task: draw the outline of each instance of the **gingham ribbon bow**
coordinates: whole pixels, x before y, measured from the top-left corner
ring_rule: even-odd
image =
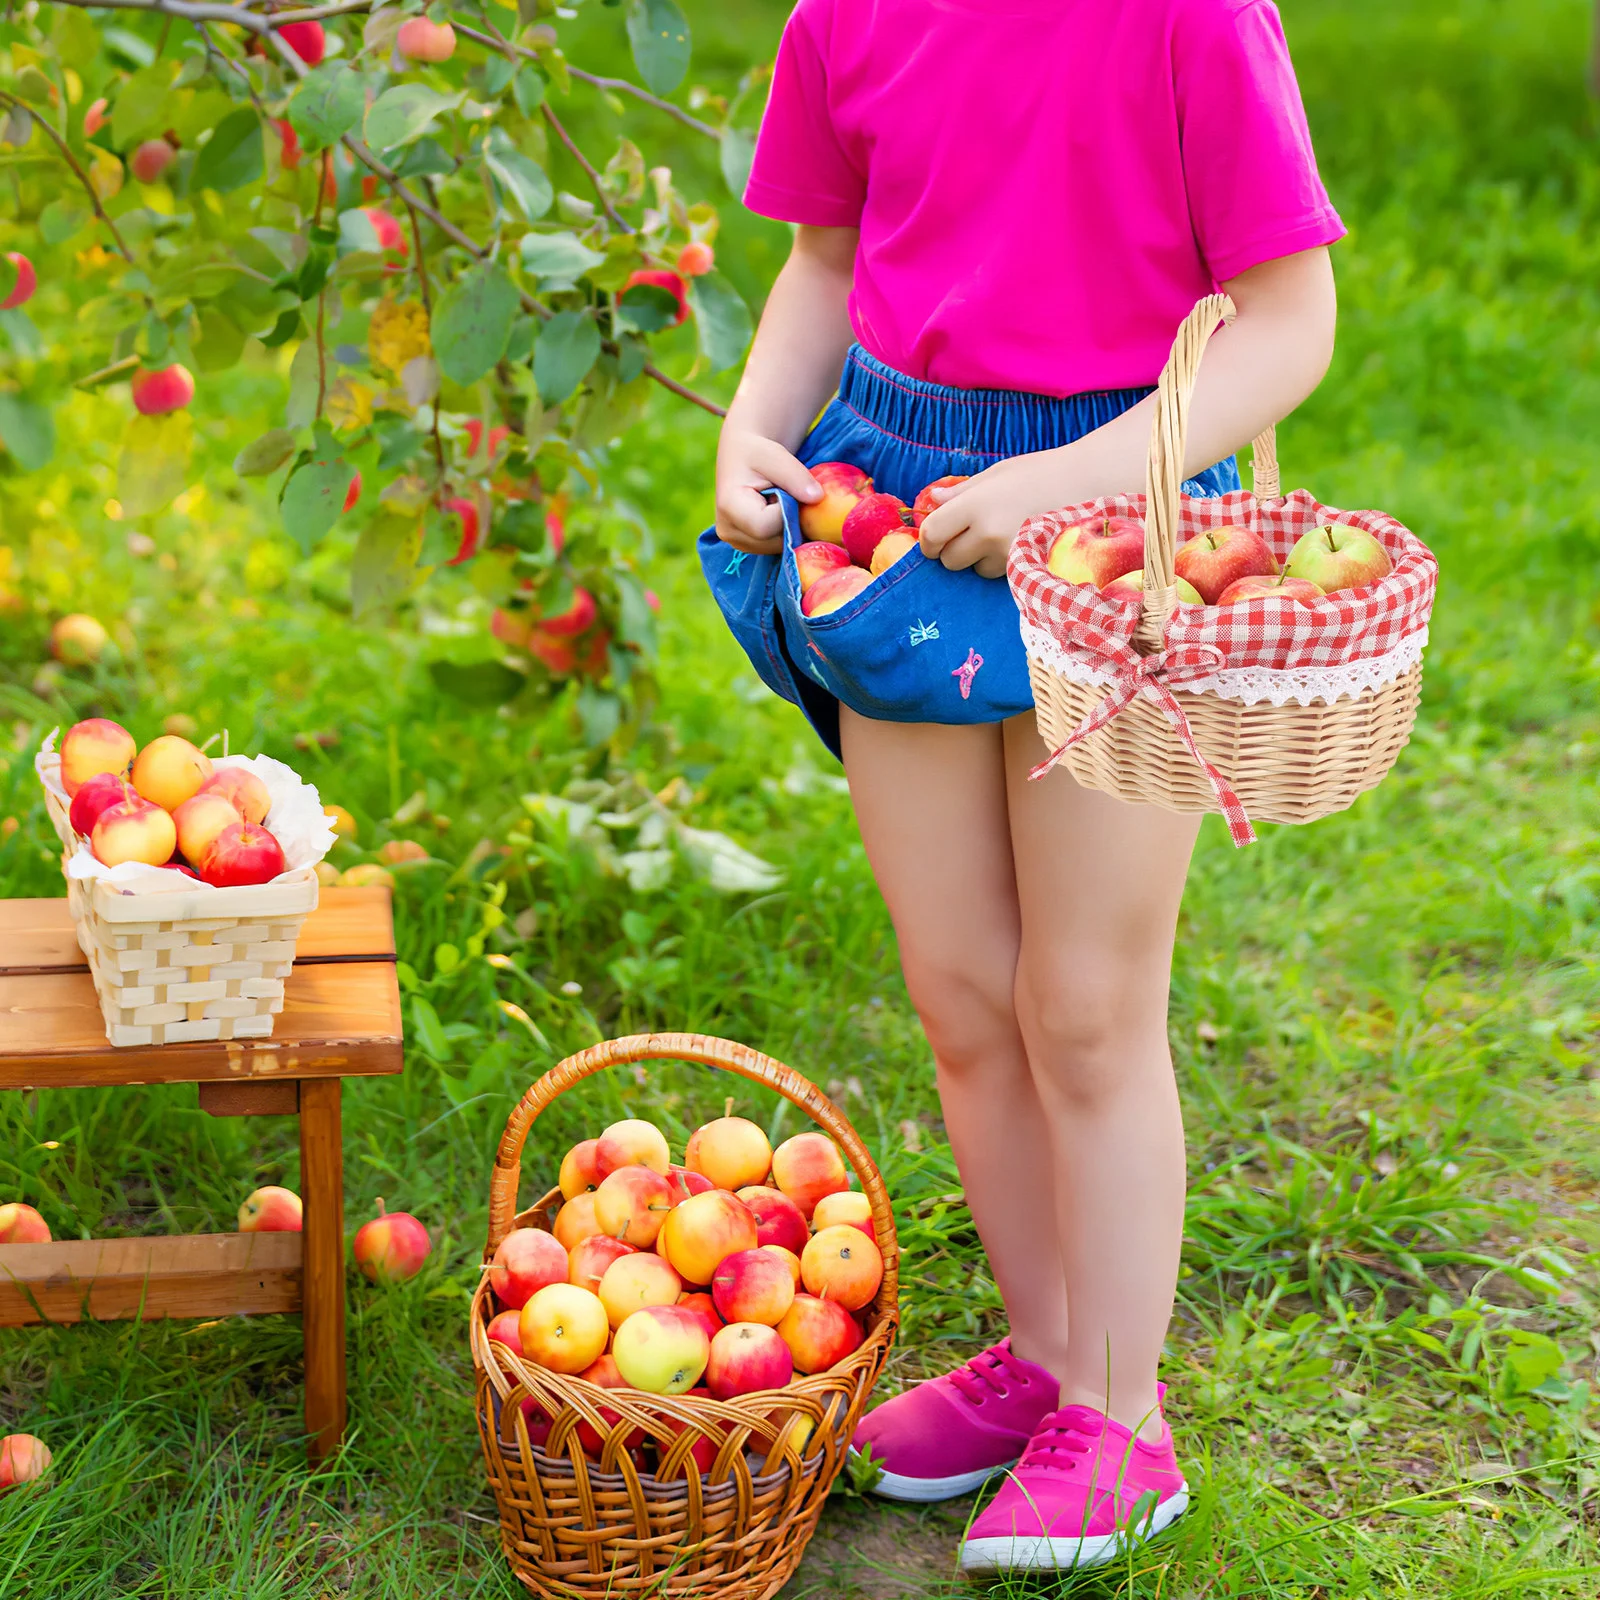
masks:
[[[1050,772],[1070,748],[1109,723],[1140,694],[1156,703],[1208,778],[1236,847],[1257,839],[1243,804],[1223,774],[1200,752],[1186,714],[1170,687],[1206,677],[1224,664],[1223,652],[1213,645],[1181,645],[1137,659],[1119,675],[1103,700],[1044,762],[1029,774],[1034,780]]]

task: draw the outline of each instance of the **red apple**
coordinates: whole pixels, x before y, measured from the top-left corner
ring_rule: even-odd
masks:
[[[85,112],[83,123],[83,133],[86,140],[92,138],[109,120],[106,114],[108,102],[104,96],[92,102]]]
[[[919,529],[926,516],[939,507],[940,502],[934,500],[932,491],[944,488],[951,488],[969,480],[966,475],[947,475],[927,485],[920,491],[912,505],[913,526]]]
[[[683,1393],[700,1380],[709,1357],[710,1341],[703,1324],[693,1311],[677,1305],[644,1307],[627,1318],[615,1332],[611,1352],[623,1377],[634,1387],[649,1393],[677,1395]]]
[[[1143,591],[1143,568],[1138,568],[1120,576],[1104,586],[1102,592],[1120,598],[1141,599]],[[1179,576],[1175,581],[1175,589],[1178,600],[1186,604],[1204,604],[1201,594],[1185,579]]]
[[[855,1226],[875,1241],[876,1237],[873,1224],[871,1203],[863,1192],[852,1190],[844,1190],[825,1196],[816,1203],[811,1221],[818,1232],[830,1227],[845,1225]]]
[[[764,1182],[770,1170],[772,1155],[771,1147],[763,1130],[748,1119],[729,1116],[709,1122],[695,1131],[686,1150],[685,1165],[709,1178],[715,1187],[731,1191]]]
[[[788,1311],[795,1295],[795,1285],[787,1266],[774,1252],[759,1247],[738,1252],[725,1258],[717,1267],[712,1282],[713,1301],[718,1314],[728,1323],[754,1323],[776,1326]]]
[[[565,610],[555,615],[539,618],[537,625],[543,633],[560,638],[581,635],[594,623],[597,612],[596,600],[589,591],[581,587],[575,587],[570,605]]]
[[[799,1255],[793,1250],[777,1244],[766,1244],[759,1247],[764,1251],[771,1254],[783,1264],[797,1290],[801,1284],[801,1263]]]
[[[686,1461],[674,1468],[664,1464],[670,1448],[667,1444],[658,1442],[657,1451],[662,1460],[658,1463],[655,1475],[659,1481],[674,1481],[687,1478],[688,1466],[691,1462],[701,1476],[708,1475],[712,1470],[720,1448],[714,1439],[697,1430],[697,1436],[690,1447]],[[664,1417],[659,1424],[662,1432],[676,1439],[688,1430],[685,1425]],[[685,1392],[691,1397],[714,1398],[705,1386],[696,1386]],[[718,1426],[715,1431],[725,1439],[727,1429]]]
[[[170,860],[177,845],[176,829],[172,816],[162,808],[145,800],[136,798],[109,806],[101,812],[90,833],[90,848],[97,860],[112,867],[131,861],[159,867]]]
[[[635,1247],[604,1234],[596,1234],[582,1240],[569,1251],[567,1281],[596,1293],[606,1272],[613,1263],[625,1256],[636,1253]]]
[[[723,1320],[717,1312],[712,1295],[703,1291],[682,1294],[677,1303],[684,1308],[693,1312],[701,1321],[709,1337],[713,1337],[724,1325]]]
[[[69,821],[74,831],[85,838],[89,837],[98,818],[110,806],[139,798],[124,777],[115,773],[105,772],[92,777],[80,787],[69,812]]]
[[[23,1244],[52,1242],[51,1230],[39,1212],[33,1206],[20,1202],[11,1202],[0,1206],[0,1244]]]
[[[172,814],[177,833],[179,851],[190,862],[197,862],[214,839],[227,827],[243,820],[234,805],[223,795],[201,792],[182,802]]]
[[[851,565],[849,556],[842,545],[825,541],[813,541],[799,545],[794,553],[802,594],[806,593],[818,580],[831,571],[846,569]]]
[[[215,768],[211,776],[204,780],[199,793],[203,795],[219,795],[231,804],[244,821],[259,824],[264,823],[271,809],[271,797],[263,781],[248,767],[231,765]]]
[[[521,1309],[519,1319],[519,1331],[526,1358],[554,1372],[577,1375],[593,1364],[604,1352],[610,1330],[604,1307],[595,1293],[568,1283],[557,1283],[540,1288]]]
[[[628,290],[639,285],[651,286],[665,290],[674,297],[677,307],[673,325],[681,325],[689,315],[689,309],[684,282],[676,273],[662,269],[640,269],[631,273],[620,292],[625,295]]]
[[[1068,582],[1092,584],[1102,587],[1124,574],[1142,567],[1144,558],[1144,526],[1138,520],[1124,517],[1105,517],[1067,528],[1055,541],[1049,554],[1049,571]]]
[[[131,392],[136,410],[144,415],[162,415],[186,408],[192,400],[195,390],[194,382],[188,371],[179,363],[162,369],[138,371],[132,379]]]
[[[133,786],[144,799],[171,811],[198,792],[213,775],[214,769],[211,760],[189,741],[179,735],[165,734],[153,740],[140,751],[132,763],[130,776]]]
[[[602,1233],[595,1216],[593,1193],[582,1193],[568,1200],[560,1209],[552,1227],[553,1235],[569,1252],[585,1239]]]
[[[123,779],[130,771],[137,747],[132,735],[115,722],[105,718],[90,718],[72,725],[63,738],[60,749],[60,774],[63,787],[69,797],[74,797],[82,786],[97,775],[113,775]]]
[[[524,638],[524,647],[554,675],[560,677],[570,676],[576,672],[578,665],[578,655],[570,641],[546,635],[536,626],[530,628]]]
[[[283,24],[276,30],[281,41],[302,60],[307,67],[316,67],[324,58],[326,47],[325,33],[321,23],[316,20]]]
[[[817,580],[802,597],[801,608],[803,615],[810,617],[820,617],[836,611],[853,599],[872,581],[870,573],[860,567],[850,566],[826,574]]]
[[[484,427],[480,418],[472,418],[465,421],[464,428],[469,442],[469,455],[474,457],[478,455],[484,436]],[[509,428],[502,425],[489,428],[487,439],[487,456],[492,460],[498,452],[501,446],[509,436]],[[531,581],[526,586],[531,586]]]
[[[520,1358],[524,1355],[520,1334],[520,1312],[516,1310],[507,1310],[496,1315],[489,1323],[486,1331],[488,1339],[501,1343]]]
[[[302,1200],[291,1190],[278,1186],[265,1186],[254,1191],[240,1206],[237,1221],[238,1231],[242,1233],[263,1232],[301,1232],[303,1219]]]
[[[16,1432],[0,1439],[0,1493],[43,1477],[49,1469],[52,1458],[49,1448],[36,1436]]]
[[[1217,601],[1218,606],[1235,604],[1249,599],[1278,597],[1305,604],[1323,596],[1324,591],[1314,583],[1285,573],[1276,576],[1254,575],[1239,579],[1226,588]]]
[[[688,1199],[669,1212],[663,1231],[663,1253],[687,1283],[698,1286],[710,1284],[720,1263],[733,1253],[753,1249],[759,1244],[754,1216],[733,1194],[716,1189]]]
[[[1301,536],[1293,548],[1284,569],[1287,575],[1314,583],[1326,594],[1365,587],[1388,575],[1393,565],[1388,553],[1375,535],[1360,527],[1336,523],[1319,527]]]
[[[347,513],[356,505],[362,492],[363,484],[362,474],[358,471],[354,471],[342,508],[342,513]]]
[[[425,1227],[410,1213],[386,1213],[384,1199],[377,1199],[378,1215],[358,1229],[352,1244],[353,1257],[364,1275],[373,1282],[396,1283],[407,1281],[418,1273],[431,1252],[431,1241]]]
[[[595,1194],[595,1215],[602,1232],[638,1248],[647,1248],[654,1243],[673,1207],[669,1184],[664,1176],[645,1166],[626,1166],[618,1169],[603,1179]]]
[[[676,260],[677,271],[683,278],[691,278],[709,273],[714,267],[714,252],[710,245],[700,241],[691,241],[682,248]]]
[[[606,1127],[598,1141],[595,1162],[597,1172],[601,1181],[620,1168],[632,1165],[644,1166],[664,1176],[670,1168],[670,1153],[666,1139],[654,1125],[641,1119],[625,1119]]]
[[[35,270],[29,258],[19,252],[8,252],[8,258],[16,269],[17,276],[14,285],[6,298],[0,301],[0,310],[10,310],[21,306],[29,301],[35,292],[37,280]]]
[[[361,209],[372,226],[377,238],[379,249],[386,252],[396,252],[402,257],[409,256],[409,246],[402,226],[394,216],[382,208],[369,206]]]
[[[613,1357],[608,1353],[599,1356],[592,1364],[577,1375],[581,1379],[607,1389],[627,1389],[632,1387],[622,1375]],[[575,1430],[581,1447],[589,1457],[599,1460],[603,1452],[604,1442],[598,1432],[587,1422],[580,1421]],[[645,1436],[641,1427],[629,1431],[622,1442],[622,1449],[633,1450],[642,1444]],[[600,1415],[609,1428],[614,1428],[621,1418],[618,1412],[609,1407],[600,1407]]]
[[[456,33],[449,23],[436,24],[423,16],[414,16],[402,23],[397,34],[397,47],[401,56],[408,60],[426,63],[438,63],[449,59],[454,53],[456,46]]]
[[[807,1132],[793,1136],[778,1147],[773,1156],[773,1176],[776,1187],[798,1207],[804,1217],[809,1219],[817,1202],[825,1195],[848,1189],[849,1181],[844,1161],[834,1140],[819,1132]]]
[[[840,1304],[850,1311],[858,1311],[870,1303],[881,1285],[884,1270],[882,1256],[875,1241],[850,1224],[823,1227],[808,1243],[802,1255],[802,1278],[809,1293]]]
[[[737,1196],[756,1217],[759,1246],[779,1245],[799,1256],[809,1237],[808,1221],[794,1201],[777,1189],[764,1186],[752,1186],[737,1191]]]
[[[139,144],[128,159],[128,166],[135,178],[142,183],[149,184],[157,182],[175,159],[177,153],[173,145],[164,138],[147,139]]]
[[[1206,605],[1216,604],[1224,590],[1240,578],[1255,575],[1276,575],[1278,564],[1269,546],[1259,534],[1239,526],[1229,525],[1209,530],[1179,546],[1174,557],[1175,574],[1191,583]]]
[[[497,1301],[503,1308],[519,1309],[541,1288],[550,1283],[566,1282],[569,1278],[568,1253],[552,1235],[542,1229],[519,1227],[508,1233],[497,1248],[490,1266],[489,1282]]]
[[[591,1139],[581,1141],[570,1149],[561,1164],[558,1182],[564,1198],[568,1200],[597,1187],[600,1180],[596,1164],[598,1141]]]
[[[109,641],[109,636],[103,625],[91,615],[73,613],[59,618],[52,626],[49,638],[49,645],[52,656],[65,665],[78,666],[91,664],[99,658]]]
[[[745,1394],[784,1387],[790,1382],[794,1371],[792,1352],[774,1327],[754,1322],[736,1322],[720,1330],[712,1339],[705,1376],[707,1386],[716,1398],[726,1400]]]
[[[838,1302],[797,1293],[790,1310],[776,1330],[790,1349],[796,1370],[807,1375],[827,1370],[852,1353],[862,1342],[864,1335],[855,1318]]]
[[[231,823],[217,833],[198,860],[192,863],[201,880],[216,887],[243,886],[268,883],[288,869],[283,851],[276,838],[264,827],[246,822]]]
[[[286,171],[297,171],[302,152],[295,129],[287,119],[277,119],[274,125],[280,137],[280,165]]]
[[[872,492],[873,486],[871,478],[854,465],[841,462],[824,462],[809,467],[810,474],[823,491],[822,498],[810,504],[802,503],[799,508],[799,526],[806,540],[842,544],[842,532],[844,521],[861,497]]]
[[[461,532],[458,548],[445,564],[453,566],[463,564],[477,554],[480,542],[480,521],[478,508],[474,501],[459,496],[442,501],[442,510],[456,514],[460,521]]]
[[[669,1306],[677,1304],[683,1291],[683,1285],[677,1273],[665,1259],[653,1253],[636,1251],[612,1263],[603,1276],[597,1292],[606,1310],[611,1327],[614,1331],[633,1313],[647,1306]]]
[[[685,1167],[674,1165],[669,1168],[667,1176],[673,1206],[680,1204],[692,1195],[709,1191],[716,1186],[702,1173],[692,1171]]]
[[[899,497],[871,491],[861,496],[844,519],[841,531],[841,540],[852,562],[858,567],[868,568],[878,543],[890,533],[901,532],[914,526],[910,509]]]

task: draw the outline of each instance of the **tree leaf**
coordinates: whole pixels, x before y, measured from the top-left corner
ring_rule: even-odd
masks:
[[[372,149],[380,151],[396,148],[420,137],[432,127],[435,118],[442,112],[460,104],[463,96],[443,94],[419,83],[405,83],[385,91],[365,114],[364,139]]]
[[[435,661],[428,664],[428,671],[435,685],[444,692],[470,705],[485,707],[503,704],[514,698],[527,682],[525,675],[498,661],[483,661],[467,664],[460,664],[448,661]]]
[[[520,247],[524,266],[539,278],[542,288],[570,287],[580,275],[604,263],[607,259],[605,255],[584,245],[574,233],[564,231],[553,233],[531,233],[524,235]]]
[[[138,141],[148,134],[158,132],[168,124],[165,111],[175,69],[174,62],[161,61],[134,73],[117,89],[110,119],[111,140],[120,150]]]
[[[421,518],[384,512],[361,531],[351,565],[351,593],[353,610],[358,617],[376,607],[392,604],[409,592],[419,577],[416,564],[422,541]]]
[[[324,398],[334,382],[334,352],[324,346],[319,374],[319,354],[316,338],[306,338],[296,350],[290,366],[289,391],[285,408],[285,422],[290,428],[309,425],[317,415],[319,396]]]
[[[186,486],[194,426],[189,411],[182,410],[160,416],[135,415],[130,421],[124,435],[117,476],[117,496],[126,517],[144,516],[165,508]]]
[[[48,245],[57,245],[72,237],[92,220],[92,212],[66,199],[57,199],[47,204],[40,213],[38,224],[41,236]]]
[[[492,370],[504,350],[520,302],[517,291],[502,268],[489,262],[470,269],[438,297],[430,326],[434,357],[443,375],[457,384],[471,384]]]
[[[199,336],[193,343],[196,364],[202,372],[208,373],[226,370],[236,364],[243,352],[247,336],[245,331],[228,317],[212,307],[208,307],[199,313]]]
[[[298,135],[306,152],[311,153],[333,145],[362,122],[367,84],[363,77],[346,62],[337,59],[321,63],[302,80],[288,106],[288,120]]]
[[[742,359],[753,333],[750,312],[732,283],[720,273],[714,272],[689,280],[688,298],[695,317],[700,348],[714,372],[735,366]]]
[[[294,430],[278,427],[259,437],[239,452],[233,463],[235,472],[241,477],[266,476],[286,463],[294,452],[297,436]]]
[[[485,161],[491,172],[506,190],[528,221],[536,221],[548,211],[554,200],[554,190],[548,175],[537,163],[510,146],[496,142],[485,146]]]
[[[627,32],[635,63],[647,87],[657,95],[669,95],[682,81],[688,70],[691,48],[689,24],[674,0],[632,0],[627,17]]]
[[[755,151],[755,134],[749,130],[728,126],[723,129],[720,143],[719,158],[722,174],[731,193],[737,198],[742,199],[749,177]]]
[[[558,404],[572,394],[592,367],[600,352],[601,342],[599,331],[593,319],[584,312],[571,311],[555,314],[539,329],[534,350],[534,377],[540,397],[548,405]]]
[[[331,438],[324,438],[315,450],[307,453],[289,475],[280,494],[280,511],[285,528],[308,556],[337,521],[353,477],[353,471]]]
[[[426,1054],[436,1061],[447,1062],[452,1056],[451,1044],[434,1007],[423,995],[413,995],[408,1000],[412,1024],[411,1036]]]
[[[48,463],[54,453],[55,433],[51,411],[13,392],[0,392],[0,445],[24,472],[35,471]]]
[[[256,181],[265,174],[264,143],[260,121],[253,109],[241,108],[232,112],[219,123],[196,158],[191,178],[191,187],[196,190],[210,189],[219,194],[229,193]]]

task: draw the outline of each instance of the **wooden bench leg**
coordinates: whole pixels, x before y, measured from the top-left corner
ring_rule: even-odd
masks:
[[[299,1106],[303,1203],[303,1322],[306,1378],[305,1417],[309,1456],[313,1463],[324,1461],[339,1449],[346,1420],[346,1394],[341,1113],[341,1081],[337,1078],[300,1081]]]

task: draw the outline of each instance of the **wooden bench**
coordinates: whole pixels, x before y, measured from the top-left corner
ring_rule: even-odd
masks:
[[[311,1458],[320,1461],[337,1449],[346,1423],[341,1079],[401,1071],[402,1029],[389,892],[383,888],[323,889],[319,909],[306,921],[273,1035],[270,1039],[114,1048],[109,1045],[95,991],[63,899],[0,901],[0,1091],[196,1082],[200,1107],[213,1115],[298,1115],[305,1230],[300,1234],[223,1234],[60,1241],[35,1245],[0,1245],[0,1327],[128,1318],[215,1317],[239,1313],[302,1312],[305,1347],[305,1420]]]

